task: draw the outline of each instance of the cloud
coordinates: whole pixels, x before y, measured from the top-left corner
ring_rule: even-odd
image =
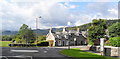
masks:
[[[73,2],[118,2],[120,0],[50,0],[51,1],[62,2],[70,2],[68,1]],[[38,2],[45,1],[49,1],[49,0],[34,0],[36,1],[32,0],[10,0],[13,2]]]
[[[79,6],[71,4],[68,2],[64,2],[66,3],[61,3],[59,4],[65,8],[72,9],[73,9]]]
[[[111,14],[118,15],[118,10],[114,9],[108,9],[108,10]]]
[[[87,5],[88,9],[89,9],[88,12],[92,12],[93,13],[95,17],[100,18],[110,19],[111,18],[118,18],[118,13],[117,15],[118,11],[117,13],[118,9],[118,5],[117,4],[119,3],[115,2],[111,2],[113,3],[107,2],[98,2],[100,3],[96,2],[98,3],[91,3]]]
[[[13,2],[15,3],[9,3],[11,2],[4,1],[1,6],[4,6],[1,11],[2,15],[3,22],[2,23],[3,28],[4,29],[9,29],[7,30],[12,29],[9,27],[18,27],[16,28],[20,27],[20,25],[24,23],[28,25],[33,28],[35,28],[35,18],[40,17],[38,16],[42,16],[42,17],[39,22],[39,28],[47,28],[47,27],[55,25],[58,26],[62,24],[63,26],[68,22],[66,21],[62,22],[62,21],[67,19],[62,19],[68,17],[65,15],[69,14],[67,13],[65,8],[61,7],[55,2],[42,2],[42,1],[38,3],[33,3],[29,2],[31,3],[28,2],[27,4],[23,2],[19,3]],[[8,22],[8,20],[13,21],[15,22],[10,23],[12,22]],[[7,24],[5,25],[3,25],[3,24]],[[16,26],[13,25],[15,24]]]
[[[68,21],[67,24],[69,26],[73,25],[71,23],[71,22]]]
[[[78,6],[72,5],[71,4],[70,8],[76,8]]]
[[[120,0],[69,0],[72,2],[118,2]]]
[[[70,2],[65,2],[51,1],[52,2],[48,1],[32,2],[31,1],[23,2],[24,1],[15,2],[14,0],[10,2],[4,0],[0,5],[0,7],[2,7],[0,11],[0,15],[2,20],[2,24],[3,30],[19,30],[19,29],[22,24],[26,24],[30,26],[33,29],[37,28],[36,27],[36,20],[34,19],[38,18],[39,22],[38,20],[38,28],[44,29],[52,27],[56,27],[57,28],[70,25],[72,26],[76,26],[91,22],[92,19],[94,18],[98,18],[98,16],[101,18],[116,18],[117,8],[113,8],[117,6],[116,5],[113,7],[114,6],[108,3],[86,3],[86,5],[79,4],[77,6],[74,1],[73,3],[72,1],[72,5]],[[81,8],[82,7],[86,8],[84,9],[86,10],[81,10]],[[79,8],[80,10],[76,11],[76,8]],[[39,18],[37,17],[41,16],[41,18]],[[74,11],[72,10],[73,8],[74,10]],[[79,5],[83,5],[81,6]]]
[[[90,22],[92,21],[92,19],[91,15],[81,15],[81,17],[80,15],[74,24],[75,26],[79,26]]]

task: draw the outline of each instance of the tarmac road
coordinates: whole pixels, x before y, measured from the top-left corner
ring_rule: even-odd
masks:
[[[28,47],[30,48],[26,47],[18,47],[20,48],[16,47],[0,47],[1,50],[2,48],[2,52],[0,50],[0,54],[1,52],[2,54],[2,59],[8,59],[6,58],[11,59],[60,59],[58,58],[63,59],[75,59],[77,58],[68,57],[60,54],[59,51],[67,48],[62,48],[48,47]]]

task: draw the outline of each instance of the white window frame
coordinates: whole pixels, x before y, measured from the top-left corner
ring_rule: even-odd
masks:
[[[60,47],[61,45],[61,41],[59,39],[58,44]]]

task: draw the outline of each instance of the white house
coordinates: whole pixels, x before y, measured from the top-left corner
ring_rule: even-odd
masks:
[[[48,35],[47,33],[46,41],[49,41],[49,45],[52,46],[65,46],[72,45],[70,46],[77,45],[86,45],[87,44],[87,40],[80,30],[79,31],[79,27],[77,30],[71,30],[67,31],[65,27],[64,27],[62,32],[52,32],[52,28],[50,28]]]

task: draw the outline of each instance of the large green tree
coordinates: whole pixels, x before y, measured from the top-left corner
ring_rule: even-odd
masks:
[[[120,22],[117,22],[115,23],[108,28],[110,38],[109,41],[109,45],[111,46],[120,47]]]
[[[120,36],[120,22],[117,22],[115,23],[108,28],[110,38],[111,37],[116,37]]]
[[[21,38],[21,39],[26,41],[26,43],[31,43],[35,41],[35,37],[34,32],[30,29],[32,28],[30,28],[25,24],[24,24],[20,27],[19,34]]]
[[[88,38],[89,44],[92,44],[90,45],[95,44],[93,42],[97,39],[103,38],[106,34],[106,31],[105,31],[107,27],[106,24],[106,20],[102,19],[96,20],[98,19],[94,19],[93,21],[92,19],[92,24],[88,29]]]
[[[28,32],[28,40],[31,44],[32,43],[36,40],[36,36],[34,32],[33,32],[31,28],[30,28]]]

